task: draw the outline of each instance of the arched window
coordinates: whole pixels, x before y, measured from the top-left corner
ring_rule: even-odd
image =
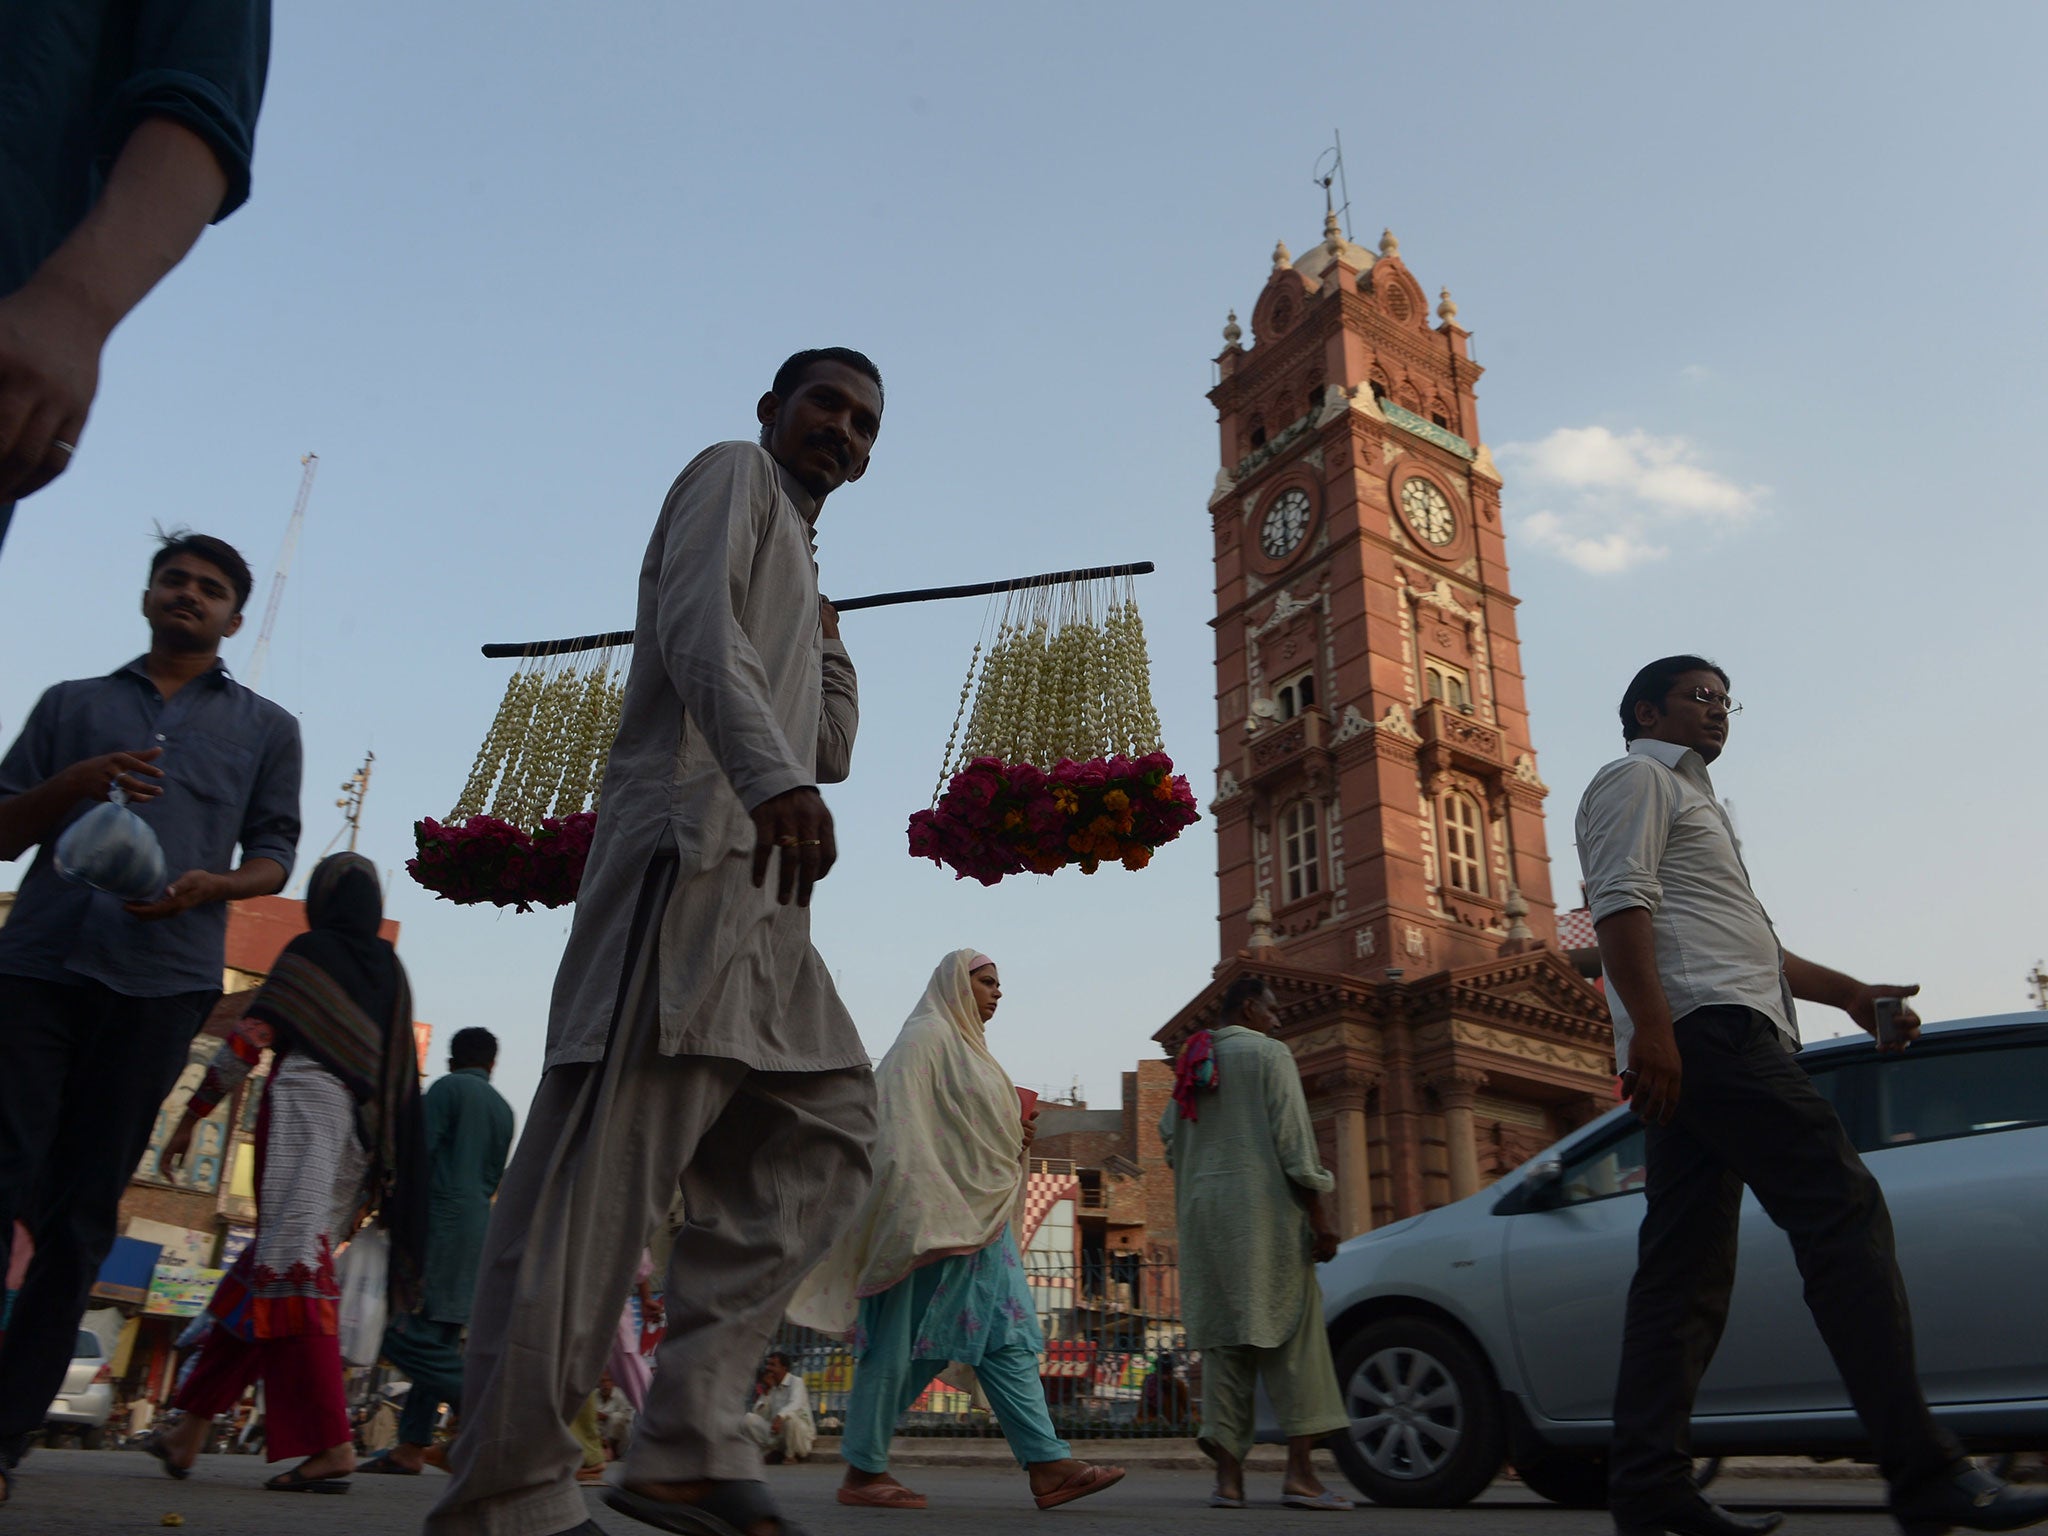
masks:
[[[1441,839],[1446,879],[1452,888],[1478,895],[1486,894],[1484,843],[1484,817],[1478,802],[1469,795],[1456,790],[1443,794],[1440,804]]]
[[[1465,713],[1471,713],[1471,696],[1468,678],[1463,671],[1433,658],[1425,658],[1424,666],[1427,695],[1434,700],[1440,700]]]
[[[1321,868],[1319,808],[1313,800],[1301,799],[1284,808],[1280,821],[1284,901],[1291,903],[1315,894],[1321,889]]]
[[[1291,677],[1277,685],[1274,695],[1280,721],[1288,720],[1313,708],[1316,702],[1316,688],[1314,674],[1311,669]]]

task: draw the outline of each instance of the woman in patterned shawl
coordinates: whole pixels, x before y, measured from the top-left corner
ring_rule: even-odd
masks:
[[[873,1151],[874,1183],[850,1229],[800,1287],[788,1310],[794,1321],[850,1339],[858,1365],[841,1450],[849,1468],[837,1496],[841,1504],[900,1509],[924,1509],[927,1501],[888,1475],[888,1450],[895,1422],[941,1371],[953,1382],[970,1372],[987,1398],[1041,1509],[1106,1490],[1124,1470],[1077,1461],[1053,1430],[1037,1370],[1044,1343],[1012,1228],[1021,1206],[1032,1125],[1022,1120],[1019,1094],[987,1048],[984,1030],[1002,995],[997,969],[989,957],[964,948],[944,959],[876,1074],[879,1134]]]
[[[256,1133],[258,1220],[255,1237],[220,1282],[208,1310],[213,1324],[172,1404],[185,1418],[145,1444],[173,1476],[186,1476],[214,1416],[234,1403],[257,1376],[265,1381],[269,1459],[307,1458],[265,1485],[276,1491],[345,1492],[355,1464],[338,1335],[340,1293],[332,1254],[366,1213],[377,1217],[390,1236],[392,1308],[409,1308],[424,1254],[426,1167],[410,994],[403,966],[381,935],[381,891],[374,864],[355,853],[324,859],[311,876],[305,902],[309,931],[290,942],[211,1065],[163,1150],[165,1168],[188,1150],[193,1128],[245,1079],[268,1048],[275,1062]]]

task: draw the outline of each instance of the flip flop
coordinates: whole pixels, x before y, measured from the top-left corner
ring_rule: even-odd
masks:
[[[1086,1464],[1050,1493],[1034,1496],[1034,1502],[1039,1510],[1047,1510],[1105,1490],[1123,1479],[1126,1474],[1125,1468],[1090,1464]]]
[[[779,1527],[779,1536],[808,1536],[801,1526],[780,1511],[764,1482],[754,1480],[715,1481],[702,1499],[693,1504],[652,1499],[621,1485],[606,1488],[603,1499],[614,1510],[675,1536],[744,1536],[751,1526],[762,1520],[774,1520]]]
[[[1283,1493],[1282,1502],[1285,1507],[1315,1511],[1349,1511],[1355,1508],[1354,1502],[1326,1488],[1322,1493],[1315,1495],[1300,1493]]]
[[[911,1510],[922,1510],[928,1507],[927,1497],[897,1483],[851,1486],[841,1484],[837,1491],[837,1502],[843,1505]]]
[[[347,1494],[351,1486],[346,1478],[308,1478],[303,1476],[296,1467],[268,1479],[263,1486],[269,1491],[298,1493]]]
[[[167,1448],[156,1434],[152,1433],[144,1437],[139,1443],[141,1450],[158,1460],[167,1474],[176,1480],[186,1480],[191,1474],[191,1467],[178,1465],[172,1462]]]
[[[1247,1500],[1242,1497],[1231,1498],[1218,1490],[1212,1492],[1208,1501],[1210,1507],[1222,1509],[1243,1509],[1247,1507]]]
[[[360,1473],[417,1476],[421,1475],[421,1469],[408,1467],[398,1464],[387,1450],[359,1464],[356,1470]]]

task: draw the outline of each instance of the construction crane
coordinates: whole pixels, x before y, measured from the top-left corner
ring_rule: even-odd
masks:
[[[243,681],[252,690],[259,683],[266,661],[289,570],[301,535],[305,513],[318,464],[318,454],[306,453],[301,460],[304,469],[301,483],[274,574],[265,613]]]

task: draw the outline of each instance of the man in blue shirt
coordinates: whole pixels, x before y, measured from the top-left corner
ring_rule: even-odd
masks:
[[[0,543],[16,503],[63,473],[76,451],[96,389],[101,352],[112,330],[189,251],[206,225],[233,213],[248,196],[253,137],[268,64],[270,0],[0,0]]]
[[[96,1271],[112,1244],[120,1197],[144,1152],[160,1105],[188,1060],[189,1046],[221,993],[228,901],[278,892],[291,872],[300,831],[301,744],[294,717],[230,679],[218,656],[220,643],[240,629],[252,578],[234,548],[207,535],[168,535],[154,557],[141,608],[152,633],[150,652],[106,676],[59,683],[43,694],[0,766],[0,859],[39,848],[0,937],[0,1272],[5,1270],[17,1217],[30,1230],[36,1248],[0,1349],[0,1468],[12,1465],[58,1389]],[[173,879],[154,901],[130,902],[65,881],[52,856],[61,832],[118,784],[160,840]]]

